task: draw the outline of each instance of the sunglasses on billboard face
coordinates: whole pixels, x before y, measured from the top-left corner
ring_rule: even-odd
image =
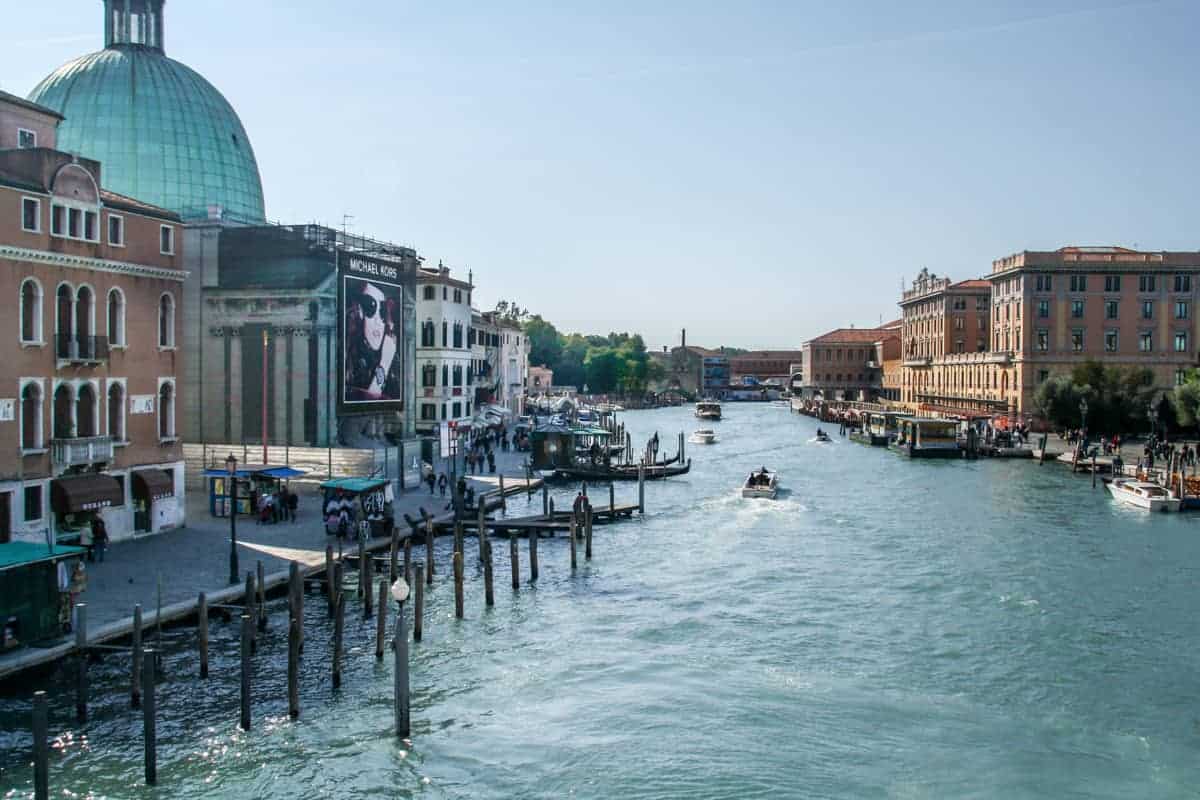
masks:
[[[381,304],[372,296],[364,294],[357,297],[357,302],[361,309],[365,319],[369,319],[381,313]]]

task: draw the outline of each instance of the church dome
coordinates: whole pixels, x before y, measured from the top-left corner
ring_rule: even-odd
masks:
[[[221,93],[196,71],[166,56],[162,49],[162,0],[109,0],[105,3],[106,48],[65,64],[42,81],[27,98],[65,116],[58,130],[58,149],[101,161],[105,188],[179,213],[186,220],[206,217],[210,206],[221,206],[227,218],[253,223],[265,220],[262,185],[254,153],[238,115]]]

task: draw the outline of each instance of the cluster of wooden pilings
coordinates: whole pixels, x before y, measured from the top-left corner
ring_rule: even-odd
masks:
[[[406,606],[411,589],[412,642],[423,640],[425,597],[435,584],[434,527],[432,518],[427,518],[424,532],[425,560],[413,562],[413,537],[405,537],[401,546],[398,528],[393,530],[387,558],[374,555],[360,539],[356,555],[335,555],[333,545],[326,546],[324,568],[306,579],[299,561],[290,562],[286,587],[288,603],[287,699],[290,718],[300,717],[299,669],[304,646],[304,597],[311,583],[322,587],[334,633],[328,658],[330,687],[340,688],[345,654],[343,642],[348,591],[353,591],[360,603],[364,620],[376,615],[374,658],[381,662],[390,647],[394,660],[394,734],[406,738],[411,734],[409,683],[409,633]],[[162,674],[161,580],[153,646],[146,647],[141,604],[135,605],[130,646],[92,644],[87,641],[87,603],[76,603],[74,668],[77,723],[88,721],[88,662],[104,652],[129,653],[131,707],[143,711],[144,773],[147,785],[157,785],[156,701],[155,687]],[[240,686],[239,725],[246,732],[252,729],[253,661],[260,636],[269,626],[264,566],[259,560],[255,572],[247,572],[242,604],[209,604],[205,592],[198,593],[195,642],[198,650],[198,679],[209,678],[209,613],[240,620]],[[37,690],[33,695],[34,783],[36,800],[49,799],[49,725],[46,692]],[[592,558],[593,509],[588,501],[577,519],[570,520],[570,570],[578,569],[578,544],[582,539],[586,561]],[[463,524],[455,524],[451,568],[457,620],[465,617]],[[492,544],[485,525],[479,528],[479,558],[483,568],[485,608],[495,604]],[[528,581],[535,584],[539,577],[538,533],[528,536]],[[521,583],[518,539],[510,536],[511,586],[517,592]],[[396,621],[389,644],[386,636],[389,594],[398,600]],[[347,590],[343,585],[348,562],[359,572],[357,590]],[[377,592],[372,592],[377,568],[380,573]]]

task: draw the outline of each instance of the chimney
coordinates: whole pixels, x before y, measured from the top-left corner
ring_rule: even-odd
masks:
[[[681,334],[681,347],[686,349],[686,328],[683,328]]]

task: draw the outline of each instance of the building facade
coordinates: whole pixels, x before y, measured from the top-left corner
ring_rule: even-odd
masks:
[[[422,435],[432,435],[439,424],[468,422],[474,413],[475,393],[471,300],[473,287],[470,280],[465,282],[452,277],[449,269],[439,263],[437,268],[422,268],[417,271],[417,316],[420,335],[416,351],[418,377],[416,432]]]
[[[882,378],[883,364],[878,358],[896,346],[900,336],[900,327],[897,322],[874,328],[839,328],[808,341],[803,347],[800,395],[807,398],[821,398],[827,400],[843,400],[864,401],[877,399],[884,387]]]
[[[543,366],[530,366],[528,371],[529,375],[529,393],[531,396],[552,394],[554,387],[553,382],[554,371],[550,368]]]
[[[105,189],[101,163],[57,150],[57,113],[0,92],[0,143],[17,147],[0,147],[0,294],[11,302],[9,337],[0,339],[0,356],[8,367],[0,394],[0,486],[0,542],[16,539],[44,541],[51,537],[63,540],[100,517],[113,540],[185,524],[184,467],[178,429],[180,302],[183,278],[179,216]]]
[[[528,382],[529,356],[529,340],[519,323],[508,319],[500,319],[497,323],[500,346],[499,363],[500,369],[499,382],[500,392],[495,404],[505,407],[516,416],[525,414],[525,396]]]
[[[752,351],[729,357],[730,382],[734,384],[744,383],[747,378],[758,384],[766,383],[776,384],[781,388],[787,388],[792,374],[802,370],[803,350],[763,350]]]

